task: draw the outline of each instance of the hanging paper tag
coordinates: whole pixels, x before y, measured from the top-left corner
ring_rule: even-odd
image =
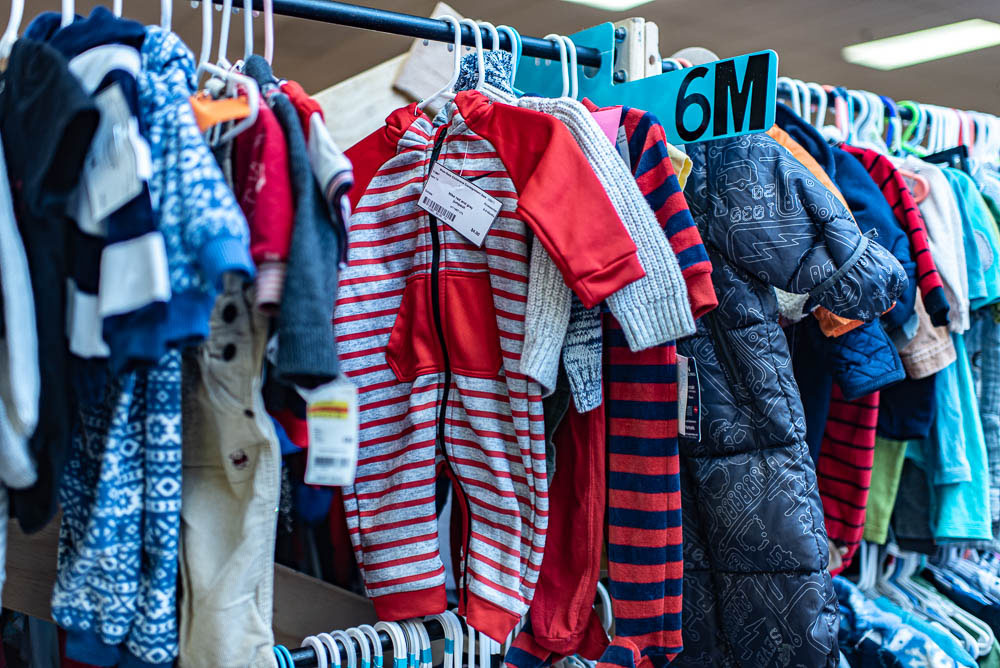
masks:
[[[481,246],[502,205],[500,201],[457,174],[436,163],[432,167],[418,204],[421,208],[445,222],[456,231],[477,246]]]
[[[304,480],[308,485],[341,486],[353,484],[357,463],[359,433],[357,389],[348,381],[339,379],[312,391],[299,390],[307,402],[307,424],[309,439],[307,464]]]
[[[701,425],[700,412],[700,388],[698,379],[696,362],[693,358],[677,355],[678,391],[678,431],[680,436],[700,441],[700,429]]]
[[[619,126],[615,143],[619,154],[627,165],[631,168],[631,160],[627,134],[624,126]]]
[[[120,86],[114,84],[94,95],[94,99],[100,111],[100,120],[84,163],[83,179],[87,192],[93,219],[99,222],[142,193],[139,148],[135,140],[132,126],[135,122]]]

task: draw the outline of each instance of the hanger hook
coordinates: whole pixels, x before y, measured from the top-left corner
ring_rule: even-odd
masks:
[[[227,55],[232,8],[232,0],[223,0],[222,14],[220,28],[219,44],[217,54],[217,61],[220,67],[225,69],[229,69],[231,65],[227,59]],[[207,2],[211,2],[211,0],[203,0]]]
[[[560,97],[565,97],[568,95],[570,86],[567,59],[567,48],[566,43],[562,40],[560,35],[551,33],[542,38],[546,40],[553,41],[558,47],[560,51],[560,62],[562,74],[563,87]]]
[[[9,57],[12,48],[18,37],[18,32],[23,16],[25,0],[12,0],[10,16],[7,26],[0,40],[0,59],[5,59]]]
[[[244,42],[244,60],[248,59],[253,53],[254,40],[252,0],[243,0],[243,4]]]
[[[465,18],[458,22],[462,25],[468,25],[471,29],[473,33],[475,45],[475,52],[477,67],[477,81],[476,90],[482,90],[485,83],[485,65],[483,53],[483,47],[482,34],[480,28],[474,20]]]
[[[75,16],[75,4],[74,0],[61,0],[61,27],[66,27],[73,23]]]
[[[498,28],[494,24],[487,21],[476,21],[477,25],[481,28],[485,28],[491,33],[491,43],[490,50],[496,51],[500,50],[500,40]]]
[[[114,16],[119,18],[122,16],[123,8],[123,0],[113,0],[113,7],[112,11]]]
[[[510,40],[511,46],[512,64],[511,85],[513,86],[517,73],[522,51],[522,44],[519,32],[511,26],[503,25],[498,28],[498,30],[507,34]]]
[[[160,26],[166,31],[171,31],[172,27],[172,0],[161,0],[161,15]]]
[[[462,56],[461,52],[462,42],[462,26],[456,18],[450,15],[437,16],[437,20],[446,21],[452,24],[454,36],[453,43],[453,70],[451,78],[445,86],[417,104],[417,109],[421,111],[432,101],[442,96],[449,97],[453,96],[453,91],[459,76]]]
[[[578,77],[578,64],[577,48],[572,39],[568,36],[562,36],[561,38],[566,45],[569,57],[568,60],[568,67],[570,78],[570,91],[569,96],[574,99],[578,99],[579,82]]]
[[[212,5],[211,0],[201,0],[202,4],[201,8],[202,20],[202,38],[199,56],[199,67],[207,64],[210,58],[211,49],[213,38],[213,28]]]

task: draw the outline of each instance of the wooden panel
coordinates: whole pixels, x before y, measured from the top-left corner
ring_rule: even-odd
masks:
[[[372,604],[368,599],[279,565],[275,569],[274,628],[275,642],[296,648],[305,636],[337,629],[344,629],[364,623],[373,623],[377,620]],[[29,536],[24,535],[13,521],[8,529],[7,578],[3,591],[3,606],[38,618],[51,620],[50,597],[56,577],[56,560],[58,541],[58,520],[54,520],[40,533]]]
[[[275,602],[273,626],[275,635],[275,642],[290,647],[298,647],[304,637],[337,629],[345,629],[362,624],[374,624],[377,620],[373,605],[365,598],[279,565],[275,571]]]
[[[8,525],[7,568],[7,579],[3,589],[3,606],[42,619],[51,620],[50,598],[56,575],[58,536],[58,520],[53,521],[39,533],[27,537],[21,530],[13,519]]]

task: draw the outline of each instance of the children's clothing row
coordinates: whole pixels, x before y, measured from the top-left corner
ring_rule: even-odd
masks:
[[[0,93],[0,127],[11,199],[0,189],[0,244],[5,327],[0,460],[14,515],[27,532],[44,527],[61,504],[59,570],[52,606],[70,658],[96,665],[272,666],[273,567],[276,559],[364,593],[387,622],[436,615],[455,605],[469,625],[500,644],[514,632],[505,663],[534,668],[574,655],[615,666],[856,666],[861,647],[908,644],[924,621],[883,608],[841,577],[870,530],[929,545],[955,541],[991,547],[1000,507],[1000,400],[989,359],[1000,359],[993,305],[1000,301],[998,177],[982,164],[971,174],[913,157],[899,158],[866,133],[834,141],[783,104],[768,131],[672,147],[657,117],[643,109],[521,94],[514,90],[511,53],[466,55],[452,96],[433,117],[416,103],[391,112],[383,126],[341,154],[316,102],[257,55],[217,75],[200,92],[194,56],[176,35],[98,10],[62,28],[56,14],[41,14],[15,45]],[[331,464],[322,419],[354,414],[350,403],[321,398],[348,383],[357,394],[356,474],[338,490],[304,481]],[[592,607],[604,552],[615,626],[611,638]],[[957,651],[936,629],[920,631],[952,659]]]
[[[206,141],[216,129],[202,117],[216,100],[198,92],[195,57],[176,35],[155,25],[148,27],[98,8],[64,28],[53,13],[39,15],[13,47],[0,94],[0,124],[7,177],[0,184],[4,313],[2,480],[14,515],[26,533],[41,530],[61,506],[58,575],[52,599],[52,617],[66,631],[66,656],[90,665],[204,665],[221,666],[274,665],[271,627],[276,525],[281,483],[280,443],[273,415],[299,408],[299,403],[264,405],[265,382],[281,397],[328,382],[338,375],[332,320],[338,270],[344,253],[346,194],[351,182],[350,163],[331,141],[318,104],[295,83],[276,80],[260,56],[243,65],[265,93],[251,128],[227,143]],[[243,88],[227,98],[225,82],[212,88],[228,103],[259,93]]]

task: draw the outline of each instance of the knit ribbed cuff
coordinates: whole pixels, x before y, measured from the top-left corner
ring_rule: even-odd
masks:
[[[614,314],[622,327],[631,351],[635,352],[691,335],[695,332],[695,322],[686,299],[684,301],[668,298],[653,303],[641,304],[635,307],[616,310]]]
[[[257,266],[258,272],[256,280],[255,305],[260,312],[268,314],[276,314],[280,305],[285,281],[287,266],[286,262],[262,262]]]
[[[279,378],[303,387],[311,388],[319,386],[336,378],[339,372],[339,361],[337,356],[332,324],[327,327],[296,327],[286,326],[279,329],[277,368]]]
[[[563,344],[563,338],[557,336],[550,331],[534,332],[532,328],[526,328],[523,352],[520,364],[520,372],[538,382],[541,387],[543,398],[551,395],[555,389],[558,375],[560,356]]]
[[[242,272],[248,277],[254,277],[255,269],[247,244],[234,237],[222,237],[211,241],[202,246],[199,252],[199,263],[205,280],[217,290],[222,290],[222,276],[228,272]]]
[[[582,414],[590,411],[600,406],[603,400],[602,387],[602,364],[601,355],[598,354],[592,358],[586,359],[576,359],[568,357],[564,359],[564,365],[577,412]]]

